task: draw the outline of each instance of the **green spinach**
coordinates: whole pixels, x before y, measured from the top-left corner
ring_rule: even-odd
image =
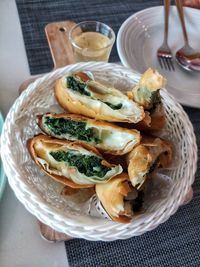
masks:
[[[138,195],[136,199],[134,201],[133,199],[132,208],[135,213],[136,212],[140,211],[142,207],[144,200],[144,192],[142,191],[138,191]]]
[[[115,105],[108,102],[105,102],[101,101],[104,103],[114,110],[118,110],[121,109],[122,105],[121,103]]]
[[[66,79],[66,83],[67,87],[83,95],[90,96],[91,96],[91,94],[88,90],[88,88],[86,84],[80,81],[72,76],[68,76]],[[108,102],[105,102],[101,101],[104,103],[110,107],[114,110],[118,110],[121,109],[122,105],[121,103],[120,103],[116,105],[112,104]],[[98,100],[100,101],[102,100]]]
[[[141,88],[139,88],[137,92],[137,95],[139,103],[142,102],[143,102],[144,98],[147,103],[148,103],[146,107],[145,106],[145,110],[146,110],[150,111],[151,109],[155,109],[155,106],[161,101],[160,99],[160,95],[159,90],[155,91],[151,91],[147,89],[149,88],[143,87]]]
[[[50,154],[56,161],[61,162],[65,162],[70,166],[76,167],[80,173],[82,173],[89,177],[94,176],[96,176],[102,178],[106,175],[107,172],[111,170],[112,169],[103,165],[102,164],[102,158],[100,158],[96,156],[91,155],[87,155],[75,152],[74,151],[66,152],[62,150],[59,150],[55,151],[51,151]]]
[[[46,116],[44,122],[45,126],[47,127],[49,131],[56,135],[68,134],[69,135],[75,139],[83,141],[95,143],[95,144],[100,143],[101,140],[95,136],[95,131],[91,128],[86,128],[86,126],[87,126],[85,122],[75,121],[65,118],[55,118]]]
[[[72,76],[68,76],[66,79],[66,83],[67,87],[73,90],[78,92],[79,93],[83,95],[89,96],[91,95],[89,91],[87,91],[87,85],[84,83],[80,81]]]
[[[160,160],[158,156],[156,159],[150,167],[149,171],[148,172],[149,174],[153,172],[157,167],[158,169],[159,163],[160,165]]]

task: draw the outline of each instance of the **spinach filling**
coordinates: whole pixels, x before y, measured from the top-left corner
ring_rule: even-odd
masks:
[[[156,159],[150,167],[148,174],[149,172],[149,174],[153,172],[159,165],[160,164],[160,160],[158,156]]]
[[[80,81],[79,81],[72,76],[68,76],[66,79],[67,87],[81,94],[82,95],[91,96],[91,94],[87,89],[87,85],[84,83]],[[119,109],[123,106],[122,105],[121,103],[116,105],[114,105],[108,102],[104,102],[99,99],[99,101],[100,101],[106,104],[107,105],[111,108],[115,110]]]
[[[112,169],[103,165],[102,164],[102,158],[97,157],[92,155],[87,155],[75,152],[66,152],[62,150],[59,150],[55,151],[51,151],[50,154],[56,161],[61,162],[65,162],[70,166],[76,167],[80,173],[84,174],[89,177],[94,176],[96,176],[102,178],[106,175],[107,172],[111,170]]]
[[[108,102],[105,102],[101,101],[104,103],[114,110],[118,110],[121,109],[122,105],[121,103],[115,105]]]
[[[72,76],[68,76],[66,79],[67,87],[83,95],[90,96],[91,96],[91,93],[86,89],[88,89],[86,84],[76,79]],[[116,105],[112,104],[108,102],[104,102],[100,100],[98,100],[104,103],[114,110],[118,110],[121,109],[122,105],[121,103],[120,103]]]
[[[55,135],[59,135],[66,134],[71,135],[69,136],[74,138],[73,139],[81,140],[82,141],[91,142],[96,144],[100,143],[101,140],[95,136],[94,130],[91,128],[86,128],[86,126],[87,126],[85,122],[73,121],[69,119],[63,118],[57,118],[49,117],[45,117],[45,121],[44,123],[45,125],[49,130],[51,132]]]
[[[144,87],[143,88],[139,88],[137,92],[138,101],[141,102],[143,102],[144,98],[147,103],[148,103],[146,107],[144,108],[149,111],[153,111],[156,108],[157,104],[161,102],[160,97],[159,90],[151,92],[151,91],[147,89],[149,88]]]
[[[73,90],[78,92],[78,93],[88,96],[92,95],[90,93],[90,92],[87,91],[87,85],[84,83],[80,81],[72,76],[68,76],[66,79],[67,87]]]
[[[131,200],[128,200],[124,199],[125,202],[128,201],[132,202],[131,203],[132,208],[133,212],[137,212],[141,210],[144,200],[144,192],[142,191],[138,191],[138,194],[136,198],[135,199],[130,201]]]
[[[144,200],[144,193],[143,191],[139,191],[138,194],[137,198],[134,200],[133,199],[132,208],[135,213],[136,212],[141,210]]]
[[[157,106],[162,104],[161,99],[160,101],[153,103],[152,108],[148,109],[149,113],[150,111],[150,115],[151,115],[155,112],[157,107],[159,107]]]

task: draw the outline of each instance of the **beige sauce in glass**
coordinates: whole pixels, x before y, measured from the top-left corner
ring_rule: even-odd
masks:
[[[82,32],[81,34],[74,37],[74,43],[80,48],[74,47],[74,52],[75,60],[76,62],[85,61],[105,61],[107,62],[109,57],[112,46],[111,40],[106,36],[100,33],[96,32]]]

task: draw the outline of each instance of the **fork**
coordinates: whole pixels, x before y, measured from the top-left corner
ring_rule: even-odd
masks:
[[[164,0],[164,18],[165,16],[164,25],[164,38],[163,43],[159,49],[157,51],[157,55],[160,66],[165,69],[170,71],[173,70],[174,72],[173,57],[173,56],[168,44],[168,22],[170,7],[171,0]]]

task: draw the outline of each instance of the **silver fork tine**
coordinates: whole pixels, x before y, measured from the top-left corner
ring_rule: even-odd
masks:
[[[172,70],[175,71],[174,65],[172,60],[173,59],[169,60]]]
[[[168,65],[167,64],[166,58],[163,57],[162,59],[165,69],[168,69]]]
[[[162,58],[158,56],[158,60],[161,68],[163,69],[162,60]]]
[[[168,67],[168,70],[171,71],[170,62],[171,60],[168,58],[166,58],[166,63]]]
[[[160,66],[165,69],[169,71],[175,71],[175,69],[172,60],[173,60],[173,56],[171,51],[168,45],[168,21],[170,9],[171,0],[164,0],[164,15],[165,19],[164,24],[164,38],[163,43],[159,49],[157,51],[157,55]]]
[[[172,59],[169,58],[168,60],[170,68],[173,72],[174,68],[173,64]]]

